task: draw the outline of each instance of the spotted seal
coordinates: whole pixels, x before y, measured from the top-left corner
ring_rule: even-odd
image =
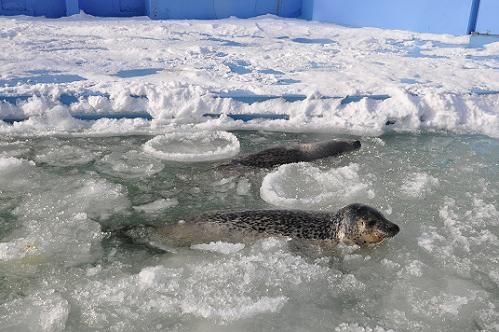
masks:
[[[317,212],[294,210],[258,210],[235,212],[221,212],[200,216],[186,222],[156,226],[142,226],[125,229],[125,235],[137,242],[161,249],[205,243],[220,241],[238,243],[248,243],[264,237],[285,237],[318,245],[324,249],[333,248],[339,243],[350,245],[368,246],[378,244],[395,235],[399,232],[399,227],[385,218],[379,211],[366,205],[358,204],[353,204],[342,208],[336,214],[324,212]]]
[[[239,165],[262,168],[269,168],[284,164],[300,162],[307,162],[334,156],[360,149],[361,145],[360,141],[356,140],[330,140],[321,142],[300,144],[288,146],[280,146],[271,148],[234,160],[231,164]]]

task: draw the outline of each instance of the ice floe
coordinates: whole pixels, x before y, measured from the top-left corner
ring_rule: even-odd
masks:
[[[374,190],[371,187],[370,183],[359,174],[360,169],[358,164],[351,164],[347,166],[325,170],[308,163],[295,163],[281,166],[276,170],[265,176],[260,189],[260,196],[267,202],[277,206],[293,208],[309,209],[313,207],[318,208],[339,208],[350,203],[353,203],[359,200],[367,200],[375,196]]]
[[[190,131],[185,132],[179,131],[155,137],[144,144],[144,151],[160,159],[184,162],[195,162],[210,161],[230,158],[238,154],[240,147],[237,137],[232,133],[220,131]]]

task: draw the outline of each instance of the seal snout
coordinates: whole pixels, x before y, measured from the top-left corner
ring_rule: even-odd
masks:
[[[399,233],[400,229],[400,227],[398,225],[394,224],[393,225],[391,229],[391,233],[393,237],[394,236]]]
[[[399,233],[400,229],[401,228],[397,225],[387,220],[386,219],[385,226],[382,230],[386,235],[388,237],[392,237]]]
[[[352,145],[353,145],[354,149],[360,149],[361,147],[361,142],[359,140],[355,140]]]

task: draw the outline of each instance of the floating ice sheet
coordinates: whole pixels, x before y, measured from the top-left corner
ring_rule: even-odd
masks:
[[[222,131],[189,131],[181,132],[179,131],[155,137],[144,144],[144,150],[149,153],[161,159],[184,162],[198,162],[219,160],[230,158],[239,153],[240,145],[236,136],[231,133]]]
[[[263,180],[260,190],[261,197],[267,202],[274,205],[283,207],[307,209],[316,208],[339,208],[350,203],[353,203],[359,200],[364,201],[374,197],[374,192],[369,182],[363,179],[359,172],[359,165],[355,164],[351,164],[348,166],[327,170],[323,170],[309,163],[296,163],[281,166],[276,170],[266,176]]]
[[[98,170],[106,174],[126,178],[134,178],[150,176],[159,172],[163,169],[164,166],[161,161],[156,160],[151,156],[141,151],[131,150],[126,152],[112,152],[106,155],[97,162],[96,166]]]

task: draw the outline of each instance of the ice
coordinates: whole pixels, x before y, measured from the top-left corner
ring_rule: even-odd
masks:
[[[22,259],[26,257],[35,257],[29,261],[35,264],[53,260],[72,264],[89,259],[95,249],[99,248],[102,237],[100,226],[95,220],[103,220],[114,214],[124,212],[129,206],[129,202],[124,193],[124,189],[119,185],[114,185],[102,179],[85,176],[57,177],[45,172],[38,172],[33,162],[12,158],[1,158],[0,163],[3,173],[15,180],[2,179],[8,184],[7,189],[22,192],[29,192],[13,212],[21,226],[14,235],[18,238],[0,242],[0,257],[4,260]]]
[[[48,148],[38,150],[34,158],[37,163],[43,163],[54,166],[74,166],[85,165],[90,163],[96,159],[100,154],[97,152],[91,151],[84,148],[77,147],[69,145],[65,145],[53,144],[57,146],[46,147]]]
[[[12,301],[0,305],[0,319],[2,322],[1,331],[10,331],[14,332],[19,331],[61,332],[66,330],[66,322],[68,318],[70,307],[68,301],[63,298],[54,290],[50,290],[29,296],[25,298]]]
[[[418,197],[422,196],[427,192],[431,192],[433,186],[439,186],[439,180],[436,178],[426,173],[413,173],[408,175],[408,178],[404,182],[400,190],[406,195],[413,197]]]
[[[285,250],[286,242],[268,239],[250,248],[245,252],[242,245],[233,244],[230,252],[215,259],[200,260],[187,253],[182,258],[183,262],[180,267],[160,265],[149,266],[142,269],[136,274],[127,274],[116,271],[117,266],[110,266],[92,273],[86,280],[79,280],[70,297],[81,304],[81,311],[82,322],[89,328],[107,327],[113,329],[124,324],[129,330],[138,327],[142,330],[150,317],[154,317],[157,325],[169,320],[176,321],[183,321],[182,317],[194,317],[207,319],[207,322],[218,322],[223,324],[247,318],[254,318],[263,314],[278,313],[288,301],[287,297],[282,295],[282,287],[295,287],[312,282],[321,282],[321,278],[327,278],[328,267],[311,264]],[[209,244],[218,250],[228,244]],[[141,313],[139,317],[132,314],[137,308]],[[188,324],[185,328],[189,329],[192,325]]]
[[[244,178],[241,178],[238,182],[237,184],[236,191],[238,195],[242,196],[246,196],[250,194],[251,186],[251,184],[248,179]]]
[[[341,323],[335,330],[335,332],[393,332],[396,330],[389,329],[385,329],[381,327],[377,326],[373,328],[369,327],[364,327],[360,325],[357,323],[347,324],[349,323]]]
[[[276,170],[265,176],[260,189],[261,198],[267,202],[277,206],[302,209],[319,208],[336,209],[357,201],[367,201],[374,197],[374,192],[368,180],[362,178],[359,172],[359,165],[353,163],[347,166],[325,170],[308,163],[297,163],[293,164],[282,165]]]
[[[0,101],[0,119],[30,119],[12,124],[0,121],[0,331],[343,331],[368,332],[395,331],[499,331],[498,161],[499,94],[478,91],[499,91],[498,43],[469,49],[467,36],[449,36],[367,28],[361,29],[267,16],[248,20],[192,21],[154,21],[144,18],[97,18],[82,14],[69,18],[0,17],[0,69],[0,99],[21,97],[12,103]],[[292,241],[268,239],[251,244],[210,243],[195,249],[179,248],[175,254],[154,252],[101,230],[114,223],[122,225],[181,220],[204,212],[278,207],[333,211],[351,202],[366,203],[381,210],[402,228],[395,238],[372,250],[341,246],[331,253],[309,254]],[[231,158],[240,150],[252,152],[271,146],[318,140],[331,136],[362,136],[361,152],[330,160],[258,171],[199,163],[189,165],[160,160],[166,155],[172,161],[203,161]],[[285,115],[289,120],[234,121],[228,114]],[[83,77],[87,80],[53,83],[38,80],[43,71],[63,77]],[[74,116],[105,117],[121,114],[134,115],[134,119],[77,120]],[[383,101],[367,98],[344,100],[345,96],[388,95]],[[146,144],[154,154],[144,151],[144,143],[154,135],[161,135]],[[220,114],[220,118],[204,117],[206,113]],[[289,96],[266,100],[265,96]]]
[[[156,137],[145,143],[144,150],[148,153],[161,159],[184,162],[194,162],[211,161],[230,158],[238,154],[240,146],[237,137],[229,132],[217,131],[193,131],[189,132],[175,132]]]
[[[19,141],[10,142],[6,141],[8,142],[1,142],[0,145],[0,157],[14,157],[21,158],[25,155],[29,153],[29,148],[27,148],[27,146],[25,142]]]
[[[164,210],[173,207],[177,206],[179,203],[177,199],[176,198],[173,198],[169,199],[160,199],[153,202],[141,205],[135,206],[133,206],[133,209],[137,211],[143,212],[147,214],[156,214],[160,213]]]
[[[0,172],[3,176],[0,176],[0,189],[7,190],[17,190],[30,187],[32,184],[32,179],[29,178],[33,176],[34,172],[35,162],[27,160],[13,157],[0,157]]]
[[[497,164],[496,140],[485,137],[446,135],[392,135],[381,138],[365,138],[360,153],[317,162],[287,165],[271,170],[256,170],[237,167],[214,168],[211,164],[184,164],[163,162],[139,150],[149,137],[139,136],[104,138],[9,138],[0,140],[33,151],[20,157],[1,157],[0,169],[7,177],[0,177],[0,262],[1,284],[0,319],[9,323],[7,330],[42,330],[43,323],[47,330],[176,331],[262,330],[291,331],[442,331],[497,330],[499,318],[497,288],[499,284],[498,245],[497,175],[493,166]],[[272,238],[241,244],[214,242],[163,253],[134,244],[113,233],[101,233],[105,226],[174,222],[211,211],[273,208],[274,202],[265,202],[258,198],[261,183],[269,182],[269,192],[287,208],[334,211],[350,202],[363,202],[390,213],[388,218],[401,226],[401,233],[373,250],[340,245],[332,252],[320,252],[291,240]],[[123,155],[132,150],[145,158],[165,164],[162,171],[153,176],[131,177],[105,173],[99,160],[81,165],[66,162],[55,165],[30,159],[49,146],[73,146],[88,151],[90,156]],[[325,139],[323,135],[262,132],[235,132],[245,150],[254,151],[268,146]]]
[[[227,243],[219,241],[215,242],[213,242],[205,244],[200,244],[192,245],[191,248],[192,249],[208,251],[221,253],[226,255],[235,253],[243,249],[244,249],[245,245],[241,243]]]
[[[124,153],[120,152],[111,152],[100,159],[96,164],[98,170],[106,174],[127,178],[132,178],[147,177],[158,173],[162,171],[164,167],[163,163],[140,151],[130,150]]]

